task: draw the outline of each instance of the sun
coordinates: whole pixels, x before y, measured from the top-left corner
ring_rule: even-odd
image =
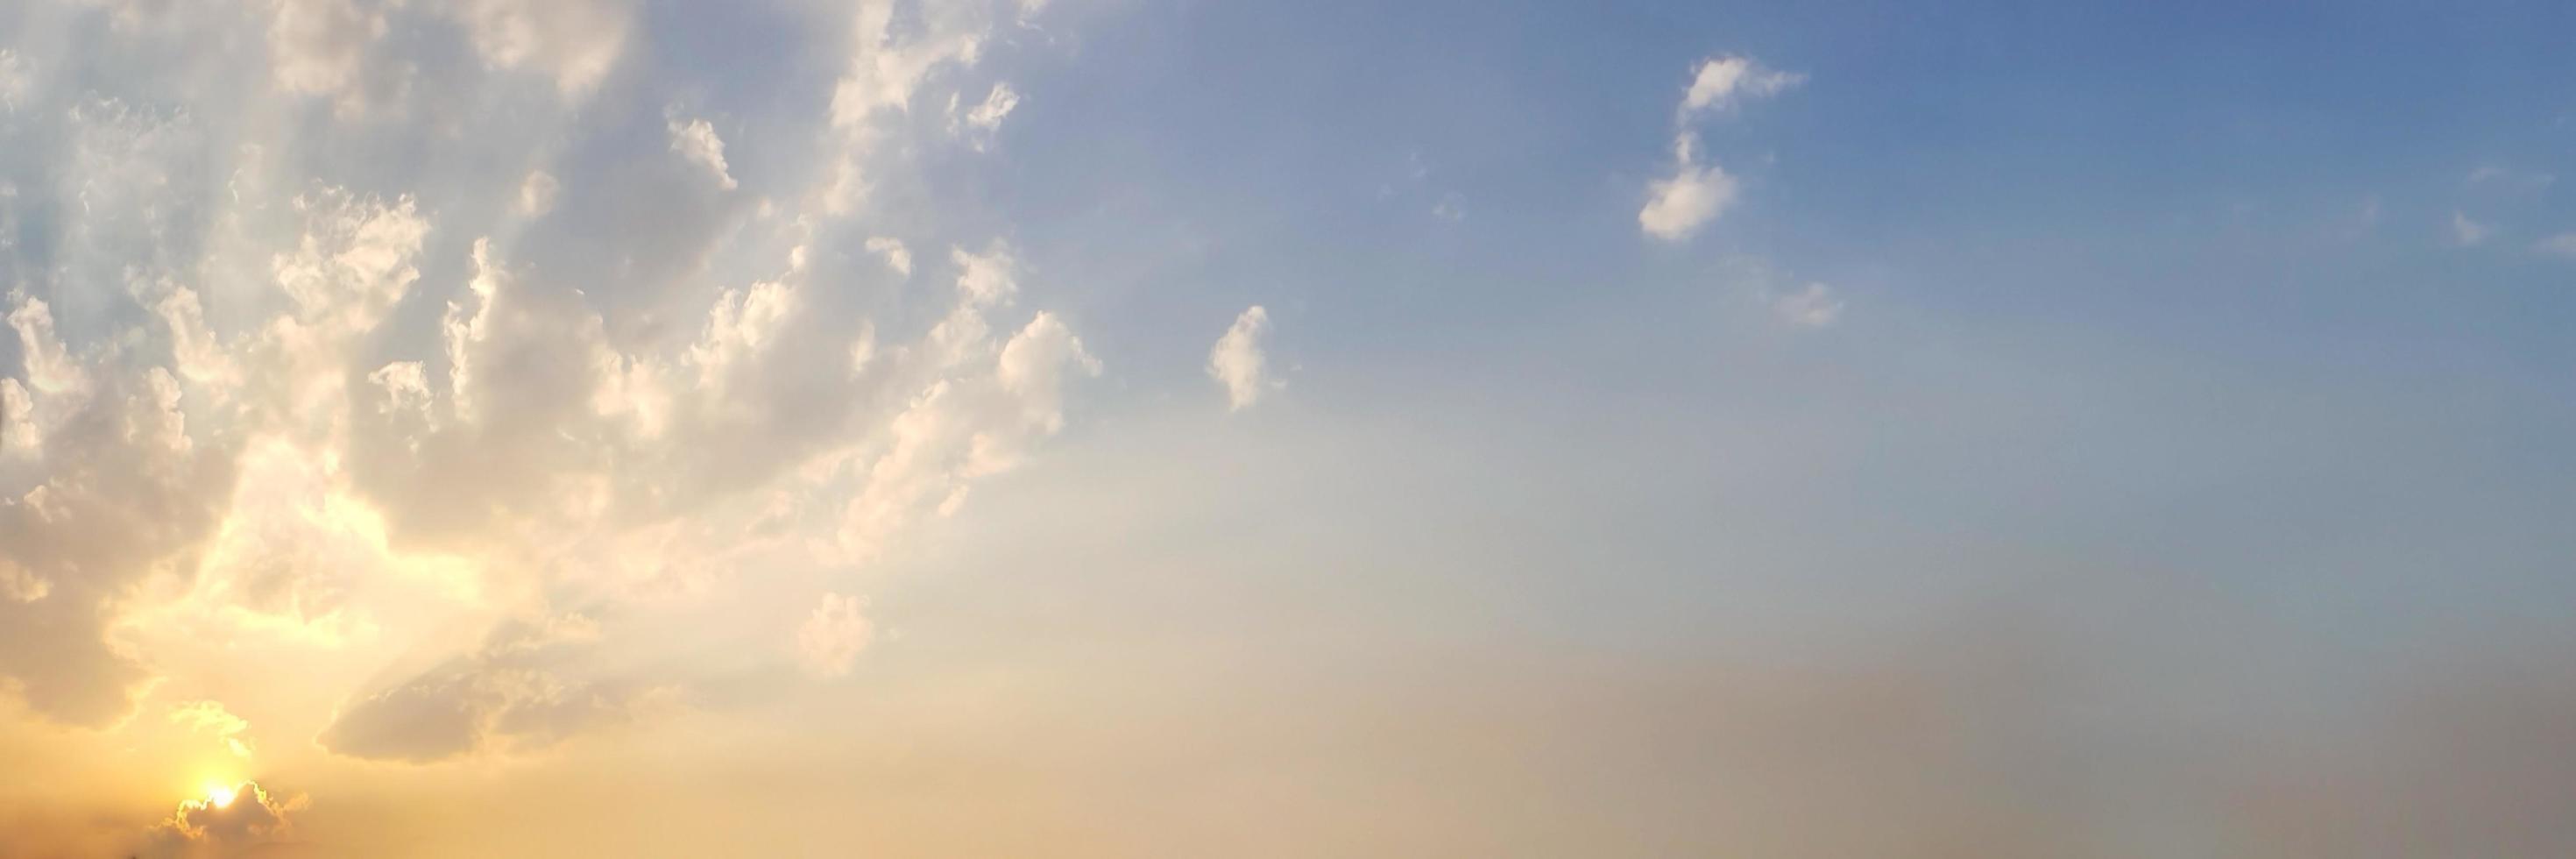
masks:
[[[210,783],[205,786],[205,799],[208,804],[216,808],[226,808],[235,801],[239,791],[238,787],[216,783]]]

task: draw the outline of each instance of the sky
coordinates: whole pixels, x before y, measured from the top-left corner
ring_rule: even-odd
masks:
[[[2576,58],[2565,4],[1411,2],[1124,0],[22,0],[0,11],[0,857],[1640,856],[2321,857],[2576,855],[2576,577]]]

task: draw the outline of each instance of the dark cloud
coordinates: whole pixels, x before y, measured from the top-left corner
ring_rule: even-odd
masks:
[[[231,795],[219,801],[212,797],[183,801],[175,813],[154,828],[142,853],[150,857],[226,857],[269,854],[270,848],[288,846],[295,833],[289,814],[305,807],[304,796],[284,797],[273,794],[254,781],[231,786]]]

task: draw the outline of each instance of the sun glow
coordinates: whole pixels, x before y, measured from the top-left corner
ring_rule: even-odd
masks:
[[[208,804],[216,808],[225,808],[234,802],[238,795],[239,790],[237,786],[226,785],[217,783],[210,783],[205,786],[205,799]]]

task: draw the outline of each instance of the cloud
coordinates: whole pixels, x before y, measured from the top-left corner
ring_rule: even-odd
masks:
[[[2545,254],[2564,257],[2576,258],[2576,232],[2567,232],[2546,237],[2537,241],[2533,246],[2535,251]]]
[[[9,317],[20,342],[26,379],[10,379],[8,399],[25,417],[12,419],[8,435],[27,445],[12,456],[32,455],[39,481],[12,497],[0,497],[0,568],[10,569],[11,590],[22,599],[0,600],[0,677],[15,679],[16,692],[35,712],[69,724],[99,725],[119,719],[130,709],[129,694],[148,674],[141,660],[105,641],[106,626],[125,589],[196,544],[211,530],[232,466],[222,446],[197,444],[180,404],[187,398],[178,378],[159,366],[118,374],[92,373],[101,356],[77,355],[55,335],[49,306],[37,299],[21,296]]]
[[[684,123],[674,114],[667,121],[671,150],[690,162],[706,168],[717,180],[719,186],[727,191],[737,188],[737,181],[730,175],[724,152],[724,143],[718,136],[710,123],[703,119],[693,119]]]
[[[240,737],[249,729],[249,723],[226,710],[220,703],[208,700],[189,702],[172,707],[168,714],[168,721],[192,730],[215,737],[236,757],[249,758],[253,752],[250,743]]]
[[[560,182],[551,174],[543,170],[531,171],[520,186],[516,199],[516,208],[519,214],[530,217],[542,216],[551,210],[560,191]]]
[[[1804,74],[1769,69],[1750,57],[1727,55],[1703,59],[1696,68],[1677,114],[1683,122],[1700,113],[1727,109],[1745,100],[1773,96],[1804,81]]]
[[[1242,312],[1210,350],[1206,373],[1226,388],[1230,410],[1240,410],[1256,403],[1265,392],[1283,387],[1285,383],[1269,377],[1262,343],[1270,328],[1269,317],[1265,308],[1256,304]]]
[[[268,34],[271,74],[277,86],[286,92],[329,96],[340,113],[348,116],[362,111],[370,99],[367,60],[374,45],[387,34],[388,25],[382,8],[362,9],[352,0],[278,0]]]
[[[977,152],[987,149],[1002,122],[1018,105],[1020,98],[1006,82],[994,84],[982,102],[961,115],[957,97],[952,95],[948,108],[950,131],[952,135],[963,136]]]
[[[27,100],[34,90],[34,78],[30,63],[14,49],[0,48],[0,107],[14,112]]]
[[[1833,290],[1821,283],[1810,283],[1801,289],[1772,297],[1770,303],[1775,314],[1783,321],[1793,326],[1810,329],[1827,327],[1837,322],[1844,308],[1844,302],[1833,294]]]
[[[254,855],[248,851],[261,846],[289,841],[295,830],[289,814],[304,809],[309,801],[301,795],[285,799],[271,793],[257,782],[245,782],[219,787],[218,795],[184,801],[171,816],[156,826],[145,855],[181,857]]]
[[[673,639],[755,634],[706,607],[804,599],[772,582],[858,573],[927,517],[956,516],[975,487],[1036,457],[1102,366],[995,223],[921,165],[916,144],[961,147],[939,116],[910,114],[991,50],[1006,4],[858,3],[844,30],[789,47],[834,58],[819,66],[784,64],[774,85],[836,98],[760,100],[700,110],[707,91],[657,88],[648,17],[630,2],[278,0],[254,4],[125,4],[116,27],[75,28],[64,50],[93,57],[169,54],[170,62],[61,77],[26,44],[0,56],[11,102],[13,184],[0,186],[0,269],[14,273],[0,318],[0,691],[39,719],[99,727],[133,716],[144,688],[190,690],[147,720],[250,746],[251,728],[217,718],[259,712],[265,731],[319,723],[324,747],[350,756],[411,761],[510,755],[643,717],[693,681],[696,652],[643,657]],[[301,712],[195,675],[206,653],[253,651],[336,668],[288,682],[337,712]],[[804,130],[807,142],[762,150],[775,197],[725,193],[744,150],[716,135],[715,115],[730,128]],[[995,131],[1019,101],[1017,89],[985,80],[955,117],[968,136]],[[907,191],[906,210],[860,213],[837,195],[852,174]],[[504,632],[515,617],[566,617],[558,606],[582,609],[587,635]],[[330,122],[286,121],[329,101]]]
[[[1103,368],[1065,324],[1051,313],[1040,312],[1002,347],[996,366],[996,378],[1004,391],[1017,399],[1025,423],[1051,435],[1063,427],[1062,401],[1067,375],[1098,376]]]
[[[873,627],[863,614],[864,602],[849,596],[827,593],[796,635],[796,651],[800,662],[808,672],[821,677],[840,677],[848,674],[858,655],[869,643],[873,634]]]
[[[1650,183],[1648,201],[1637,216],[1640,227],[1650,236],[1668,242],[1677,242],[1688,238],[1707,222],[1719,216],[1732,204],[1737,192],[1735,179],[1715,165],[1696,164],[1696,137],[1684,135],[1676,139],[1674,175]]]
[[[439,6],[463,24],[476,51],[486,63],[497,68],[534,71],[546,75],[562,95],[568,98],[588,95],[621,58],[634,13],[622,0],[457,0]]]
[[[897,239],[881,236],[875,236],[867,239],[864,245],[865,249],[882,257],[888,267],[900,275],[909,277],[913,269],[913,260],[910,252],[904,243]]]
[[[1733,203],[1738,193],[1736,179],[1715,163],[1705,163],[1699,152],[1700,138],[1690,130],[1694,120],[1703,115],[1732,108],[1746,100],[1773,96],[1803,81],[1804,75],[1769,69],[1750,57],[1729,55],[1704,59],[1694,69],[1692,80],[1675,112],[1672,174],[1649,182],[1647,200],[1637,215],[1640,228],[1648,235],[1666,242],[1681,242],[1696,233],[1702,226],[1723,214]]]
[[[665,687],[601,675],[590,659],[602,635],[594,621],[578,617],[505,621],[486,635],[479,649],[450,659],[384,689],[348,700],[316,739],[322,747],[339,754],[372,760],[431,763],[473,755],[539,750],[588,731],[627,724],[666,703],[672,693]]]
[[[2493,228],[2470,219],[2463,212],[2455,211],[2451,224],[2451,238],[2455,245],[2465,247],[2481,244],[2491,235]]]

